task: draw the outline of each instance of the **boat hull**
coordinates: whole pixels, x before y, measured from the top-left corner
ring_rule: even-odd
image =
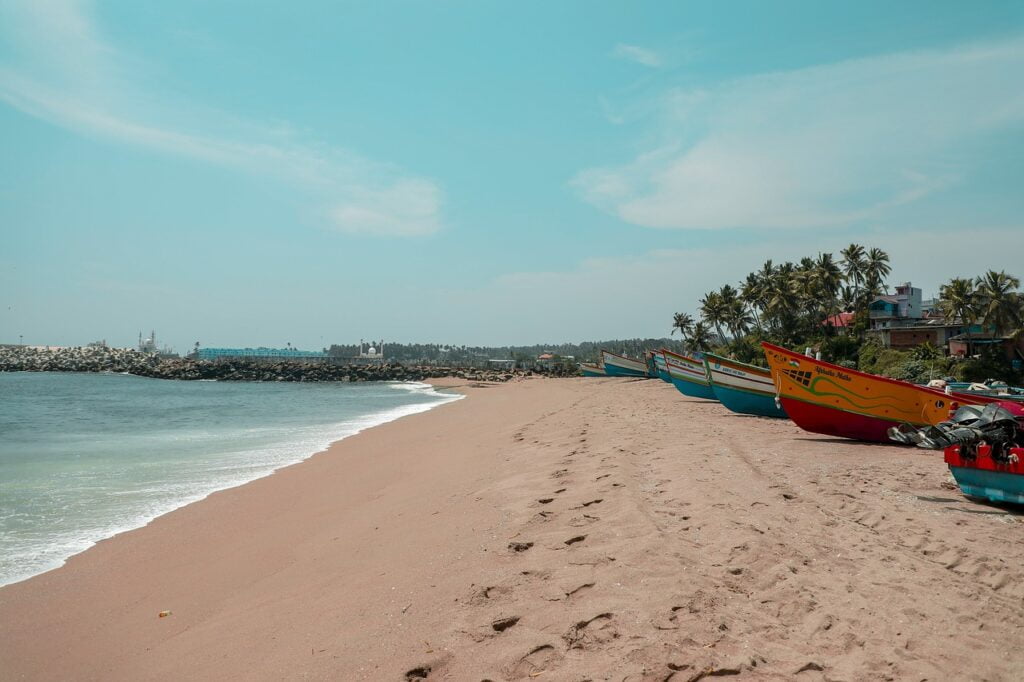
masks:
[[[605,371],[605,376],[616,377],[646,378],[646,374],[641,374],[631,370],[613,366],[606,366]]]
[[[665,351],[664,353],[669,374],[672,383],[679,392],[687,396],[709,400],[718,401],[707,378],[703,357],[692,357]]]
[[[657,377],[663,381],[671,384],[672,382],[668,372],[667,366],[664,355],[661,351],[657,351],[654,356],[655,364],[657,372]]]
[[[715,383],[712,388],[717,399],[729,410],[741,414],[751,415],[775,418],[786,418],[787,414],[783,408],[776,404],[775,396],[749,392],[732,388]]]
[[[647,374],[646,366],[643,362],[614,354],[607,351],[602,351],[602,356],[604,369],[607,376],[621,377],[646,378]]]
[[[991,458],[989,446],[980,446],[976,457],[961,457],[959,446],[952,446],[945,449],[944,458],[949,467],[950,471],[965,496],[1001,503],[1024,504],[1024,448],[1014,448],[1009,452],[1017,457],[1017,462],[997,462]]]
[[[780,402],[788,417],[805,431],[826,435],[871,442],[891,443],[888,434],[888,429],[901,423],[901,420],[889,420],[848,412],[780,395]]]
[[[964,495],[971,497],[1002,503],[1024,504],[1024,476],[1000,473],[960,467],[950,467],[950,471]]]
[[[602,377],[607,376],[603,368],[597,366],[581,365],[581,372],[584,377]]]
[[[902,423],[920,426],[933,425],[948,418],[951,409],[956,405],[986,403],[992,400],[981,397],[957,395],[950,396],[936,390],[896,380],[864,373],[808,357],[768,343],[762,343],[775,385],[786,413],[801,428],[812,432],[866,441],[889,443],[887,428]]]
[[[706,368],[715,397],[728,409],[736,413],[776,418],[787,418],[786,412],[776,403],[775,388],[769,370],[715,355],[710,353],[705,355]]]

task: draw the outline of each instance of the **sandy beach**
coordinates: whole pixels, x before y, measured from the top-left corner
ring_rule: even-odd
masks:
[[[468,398],[366,431],[269,477],[220,493],[95,546],[56,570],[0,590],[0,679],[23,680],[569,680],[694,681],[716,675],[771,680],[1018,680],[1024,678],[1024,515],[967,501],[953,485],[939,453],[816,437],[788,422],[733,415],[716,403],[685,398],[664,382],[616,379],[537,380],[497,385],[458,385]]]

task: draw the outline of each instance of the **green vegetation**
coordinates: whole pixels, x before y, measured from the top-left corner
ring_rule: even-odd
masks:
[[[969,331],[967,360],[947,358],[945,349],[926,343],[907,352],[880,347],[877,336],[869,334],[871,302],[887,292],[886,280],[892,271],[889,256],[879,248],[851,244],[842,250],[838,261],[830,252],[776,265],[768,259],[758,271],[748,274],[738,289],[729,284],[705,294],[698,302],[699,320],[686,313],[675,313],[671,333],[678,331],[687,347],[723,353],[743,362],[764,365],[761,340],[799,350],[809,347],[819,350],[825,359],[850,368],[916,382],[951,376],[967,382],[995,378],[1018,384],[1022,378],[998,344],[977,345],[975,338],[1021,337],[1024,333],[1024,298],[1018,278],[1003,272],[990,271],[975,279],[954,278],[941,287],[938,308],[947,319],[956,321]],[[848,325],[840,329],[834,324],[841,312],[850,314]],[[977,334],[977,324],[986,332]]]
[[[590,342],[542,344],[527,346],[507,346],[495,347],[440,344],[398,343],[384,343],[384,353],[386,361],[407,364],[465,367],[488,367],[490,360],[512,360],[524,366],[531,366],[541,353],[550,353],[557,356],[556,361],[565,361],[570,358],[575,362],[596,362],[602,349],[641,359],[645,351],[666,348],[673,350],[682,350],[681,341],[669,338],[650,338],[645,339],[622,339]],[[347,358],[356,356],[359,351],[358,345],[339,345],[335,344],[324,350],[332,357]]]

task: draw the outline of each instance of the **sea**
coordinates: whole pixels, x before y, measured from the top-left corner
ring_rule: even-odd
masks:
[[[309,457],[333,442],[377,425],[458,400],[460,395],[441,393],[428,384],[395,382],[353,383],[279,383],[158,380],[120,374],[0,373],[0,585],[13,583],[62,565],[67,558],[114,534],[143,526],[156,517],[222,489],[237,486]]]

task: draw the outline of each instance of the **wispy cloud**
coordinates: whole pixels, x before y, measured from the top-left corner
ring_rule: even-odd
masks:
[[[441,228],[442,191],[434,181],[412,175],[392,165],[367,159],[344,149],[330,149],[301,139],[285,126],[264,126],[233,118],[224,112],[208,112],[137,84],[146,80],[138,61],[105,41],[88,11],[80,4],[39,2],[0,6],[0,34],[14,56],[0,65],[0,99],[20,111],[78,133],[278,179],[294,187],[334,229],[350,233],[403,236],[432,234]],[[191,120],[190,126],[165,123],[178,118]],[[230,133],[211,132],[230,128]]]
[[[612,52],[613,56],[640,64],[647,67],[656,68],[662,66],[662,59],[655,51],[638,46],[619,43],[614,48]]]
[[[662,95],[658,136],[663,142],[624,165],[591,168],[580,173],[571,182],[585,199],[633,224],[659,228],[801,227],[845,224],[879,214],[892,207],[917,201],[960,180],[971,169],[968,161],[954,149],[1024,123],[1024,37],[986,44],[860,59],[791,71],[751,76],[703,90],[670,90]]]

